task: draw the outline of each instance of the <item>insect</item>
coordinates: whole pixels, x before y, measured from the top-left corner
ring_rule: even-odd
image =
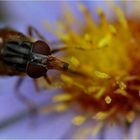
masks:
[[[1,56],[0,62],[2,67],[1,67],[0,71],[0,75],[22,75],[23,73],[27,73],[30,77],[34,78],[38,78],[42,76],[45,76],[46,78],[46,73],[48,69],[66,70],[68,69],[68,64],[59,60],[51,55],[52,53],[57,52],[53,50],[51,51],[49,46],[46,42],[44,38],[45,37],[42,37],[36,29],[32,27],[29,27],[28,30],[30,36],[32,36],[32,33],[34,30],[36,34],[37,33],[42,40],[37,40],[39,41],[32,42],[28,36],[26,36],[21,33],[9,28],[5,28],[0,30],[0,58]]]
[[[68,69],[68,63],[64,62],[53,56],[51,55],[63,49],[57,49],[51,50],[45,39],[34,27],[30,26],[28,28],[28,36],[25,35],[15,30],[10,28],[6,28],[0,29],[0,75],[5,76],[3,75],[8,75],[10,76],[15,75],[19,75],[20,77],[16,85],[17,90],[20,86],[24,78],[22,77],[26,74],[30,76],[32,78],[38,78],[43,76],[47,81],[49,83],[51,82],[50,81],[47,75],[47,71],[50,69],[54,69],[62,71],[67,71]],[[26,98],[24,96],[18,95],[22,101],[26,102],[29,106],[32,106],[32,103]],[[40,40],[34,42],[30,39],[33,35],[34,32],[40,39]]]

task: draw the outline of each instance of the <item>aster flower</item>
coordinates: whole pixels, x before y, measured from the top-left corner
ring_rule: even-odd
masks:
[[[106,123],[113,124],[113,123],[120,124],[125,124],[128,128],[135,120],[135,119],[139,114],[140,106],[139,99],[140,93],[139,82],[139,78],[140,70],[138,66],[140,58],[139,49],[139,20],[134,16],[127,17],[123,11],[117,6],[112,4],[111,5],[112,10],[116,16],[110,22],[107,18],[101,8],[97,9],[97,13],[99,18],[99,22],[97,24],[92,17],[92,13],[82,4],[78,3],[78,7],[82,15],[80,23],[79,20],[70,9],[64,9],[64,14],[62,18],[58,22],[56,28],[49,26],[46,22],[47,29],[51,31],[58,37],[58,39],[63,41],[66,48],[64,54],[62,58],[68,61],[72,70],[76,71],[76,73],[67,73],[59,74],[52,79],[63,89],[63,92],[53,97],[53,101],[57,103],[61,103],[61,108],[66,109],[72,106],[77,110],[79,114],[73,118],[72,122],[74,125],[81,126],[85,124],[90,120],[91,122],[98,121],[97,125],[93,125],[93,127],[88,127],[83,130],[79,129],[80,131],[77,130],[74,137],[77,138],[84,138],[90,135],[94,135],[101,131],[106,125]],[[127,137],[127,133],[123,135]]]
[[[125,138],[129,137],[138,138],[138,133],[136,124],[138,124],[139,119],[136,118],[139,116],[139,82],[140,78],[139,76],[140,70],[138,65],[140,57],[139,52],[139,22],[137,15],[133,16],[126,11],[124,12],[117,6],[109,2],[112,11],[111,20],[107,18],[101,8],[97,9],[99,20],[97,21],[93,19],[93,12],[89,10],[86,6],[80,3],[77,3],[77,8],[80,12],[80,18],[70,9],[68,7],[64,9],[64,14],[57,22],[56,26],[51,26],[48,22],[44,22],[45,28],[56,36],[56,38],[64,43],[58,47],[64,47],[66,48],[59,57],[65,61],[69,62],[70,66],[71,72],[61,73],[55,73],[50,77],[53,82],[51,87],[45,83],[41,78],[38,81],[39,86],[47,88],[55,88],[58,89],[52,93],[56,95],[50,97],[51,103],[47,100],[50,104],[40,109],[40,113],[55,112],[52,118],[47,115],[47,119],[49,122],[54,121],[53,125],[48,125],[47,122],[39,129],[43,128],[42,135],[46,132],[46,138],[108,138]],[[127,134],[131,129],[132,134]],[[56,127],[62,128],[59,131]],[[134,6],[139,4],[134,2]],[[33,132],[30,137],[34,136]],[[135,10],[134,13],[138,13]],[[71,126],[67,124],[72,124]]]

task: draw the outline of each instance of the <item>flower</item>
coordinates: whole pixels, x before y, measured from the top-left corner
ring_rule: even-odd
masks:
[[[123,123],[129,126],[134,122],[136,117],[139,115],[140,107],[140,71],[139,64],[140,60],[139,35],[139,31],[140,21],[135,17],[126,17],[124,12],[116,5],[112,5],[113,12],[117,16],[110,21],[107,18],[101,8],[97,9],[97,13],[99,17],[99,21],[97,24],[92,17],[92,13],[82,4],[78,2],[78,7],[82,15],[82,19],[79,23],[79,18],[69,9],[64,9],[64,14],[58,22],[55,28],[47,23],[45,23],[47,29],[57,36],[57,38],[63,42],[63,46],[61,46],[66,48],[62,55],[62,59],[70,63],[70,70],[66,73],[60,73],[52,77],[52,81],[56,81],[55,85],[56,84],[60,86],[64,90],[61,93],[54,96],[52,100],[56,103],[54,108],[59,110],[56,111],[63,111],[67,110],[72,106],[80,113],[73,118],[72,123],[77,126],[80,126],[84,124],[89,120],[98,121],[98,124],[93,128],[87,127],[84,131],[80,130],[75,133],[75,138],[85,138],[86,135],[93,134],[97,134],[105,126],[106,122],[113,123]]]
[[[139,61],[139,22],[137,16],[127,16],[123,14],[129,14],[128,12],[124,12],[117,6],[111,5],[114,14],[110,15],[112,20],[108,20],[101,8],[96,10],[100,19],[94,21],[92,16],[93,13],[87,8],[89,5],[85,1],[85,5],[79,3],[77,6],[80,12],[78,16],[76,16],[76,12],[72,9],[66,8],[64,10],[64,15],[57,20],[56,26],[55,27],[51,20],[51,26],[46,21],[44,24],[47,28],[47,32],[50,31],[56,36],[54,38],[58,39],[64,44],[60,44],[59,47],[66,47],[65,51],[61,52],[58,56],[65,61],[69,62],[70,66],[70,70],[64,73],[60,72],[49,74],[52,84],[50,87],[43,79],[39,79],[38,82],[39,86],[47,88],[47,94],[43,90],[43,95],[36,95],[34,100],[38,101],[40,96],[45,100],[47,106],[41,108],[40,111],[43,115],[39,117],[39,126],[34,128],[33,130],[28,128],[28,126],[25,122],[25,120],[19,124],[14,126],[13,129],[5,130],[0,136],[4,138],[10,137],[15,138],[62,138],[121,138],[134,138],[139,137],[138,134],[137,128],[139,128],[138,124],[139,108],[139,66],[137,66]],[[26,17],[24,13],[34,5],[38,5],[40,3],[28,2],[16,2],[15,6],[21,13]],[[20,22],[24,23],[33,21],[33,25],[38,25],[37,22],[41,20],[43,21],[46,13],[42,14],[43,18],[33,20],[30,13],[28,11],[28,21],[25,17]],[[27,94],[30,90],[30,97],[34,92],[30,87],[29,82],[25,82],[27,86],[23,86],[23,91],[27,90]],[[14,21],[14,25],[18,27],[22,25]],[[49,87],[54,90],[51,91],[52,97],[48,92]],[[90,2],[90,4],[97,4],[97,2]],[[139,5],[136,1],[133,5]],[[43,1],[42,5],[46,5]],[[125,2],[123,6],[127,5]],[[76,5],[73,1],[72,4]],[[17,108],[19,107],[17,103]]]

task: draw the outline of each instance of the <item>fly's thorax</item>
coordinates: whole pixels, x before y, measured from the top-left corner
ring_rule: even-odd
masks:
[[[26,41],[19,41],[11,40],[13,41],[8,41],[4,43],[4,46],[0,51],[2,59],[5,64],[13,69],[14,69],[19,72],[23,72],[28,74],[30,77],[34,78],[38,78],[46,74],[47,70],[47,64],[44,65],[43,62],[43,60],[46,60],[48,56],[49,53],[50,55],[50,51],[47,45],[47,47],[46,48],[46,43],[42,41],[37,41],[33,43],[34,42]]]
[[[23,72],[25,72],[27,64],[27,62],[28,62],[30,58],[29,57],[30,52],[32,44],[31,42],[30,42],[14,41],[9,41],[5,43],[3,48],[0,51],[2,60],[9,66],[13,67],[17,70]]]

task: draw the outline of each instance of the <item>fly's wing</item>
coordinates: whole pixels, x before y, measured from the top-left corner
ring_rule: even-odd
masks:
[[[20,40],[25,41],[29,41],[29,40],[25,35],[21,33],[16,31],[16,30],[13,29],[8,27],[9,28],[6,28],[0,29],[0,43],[1,45],[7,41],[15,40],[16,41],[22,41]]]

